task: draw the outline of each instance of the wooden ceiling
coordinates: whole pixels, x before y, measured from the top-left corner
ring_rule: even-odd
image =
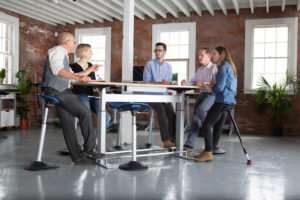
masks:
[[[92,23],[96,21],[101,22],[118,20],[123,21],[123,0],[0,0],[0,7],[53,25],[61,24],[61,25],[78,23],[83,24],[86,22]],[[270,7],[277,6],[281,6],[283,13],[287,5],[295,5],[295,10],[299,11],[300,7],[300,0],[135,0],[135,16],[138,18],[143,20],[147,17],[154,19],[158,16],[166,18],[168,13],[177,18],[180,11],[186,16],[190,16],[191,12],[195,12],[201,17],[203,11],[208,11],[213,17],[216,10],[221,10],[226,16],[228,9],[234,9],[238,16],[241,8],[249,8],[254,15],[256,7],[265,7],[266,13],[268,13]]]

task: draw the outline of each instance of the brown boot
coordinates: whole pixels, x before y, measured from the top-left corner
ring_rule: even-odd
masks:
[[[176,146],[175,143],[174,144],[171,140],[167,139],[169,140],[165,140],[163,143],[163,148],[168,148],[168,149],[172,147],[175,147]]]
[[[213,160],[213,156],[212,151],[204,151],[202,152],[198,155],[194,157],[194,160],[198,162],[204,162],[211,161]]]

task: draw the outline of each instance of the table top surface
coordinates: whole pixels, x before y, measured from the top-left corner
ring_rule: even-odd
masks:
[[[171,88],[177,89],[175,88],[182,89],[199,89],[199,86],[193,86],[187,85],[183,86],[179,85],[173,85],[155,84],[151,84],[140,82],[108,82],[104,81],[92,80],[93,81],[83,82],[72,82],[73,85],[82,85],[101,86],[124,86],[143,87],[157,87],[166,88],[173,89]]]

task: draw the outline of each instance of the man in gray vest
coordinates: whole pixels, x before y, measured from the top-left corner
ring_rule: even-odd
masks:
[[[65,141],[72,160],[76,164],[82,164],[91,163],[90,157],[91,158],[95,159],[103,157],[96,150],[95,137],[90,110],[81,103],[77,95],[74,95],[69,87],[70,80],[76,80],[85,82],[91,79],[87,76],[73,73],[69,65],[68,53],[73,53],[75,49],[76,45],[74,37],[71,33],[63,32],[57,38],[58,47],[57,45],[49,50],[44,70],[42,86],[45,88],[44,93],[58,99],[60,103],[56,108],[61,124]],[[77,139],[74,123],[74,117],[78,117],[84,141],[82,152]]]

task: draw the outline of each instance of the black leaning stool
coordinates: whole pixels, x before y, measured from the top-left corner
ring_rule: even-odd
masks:
[[[244,146],[243,141],[242,141],[240,133],[235,120],[232,113],[234,108],[234,105],[229,105],[225,107],[223,111],[226,112],[228,112],[228,114],[233,124],[239,139],[240,143],[247,158],[247,165],[251,165],[252,164],[252,160],[250,160],[250,158],[247,152],[245,147]]]
[[[119,104],[121,105],[117,108],[119,112],[130,111],[132,115],[132,123],[133,127],[132,134],[132,159],[130,162],[123,164],[119,166],[119,169],[133,171],[139,171],[148,169],[148,166],[146,166],[142,164],[136,160],[136,145],[137,141],[136,136],[136,113],[139,112],[144,112],[149,111],[150,107],[148,104],[140,103],[126,103],[122,104]]]
[[[42,124],[41,133],[39,144],[38,154],[37,156],[37,160],[31,163],[29,166],[23,168],[26,170],[33,171],[37,171],[51,169],[58,168],[58,166],[56,165],[46,163],[42,161],[42,156],[44,143],[46,131],[47,124],[48,110],[49,105],[59,105],[60,103],[61,102],[57,99],[53,97],[46,95],[43,92],[42,94],[38,94],[38,97],[43,99],[45,102],[45,109],[44,116]]]

